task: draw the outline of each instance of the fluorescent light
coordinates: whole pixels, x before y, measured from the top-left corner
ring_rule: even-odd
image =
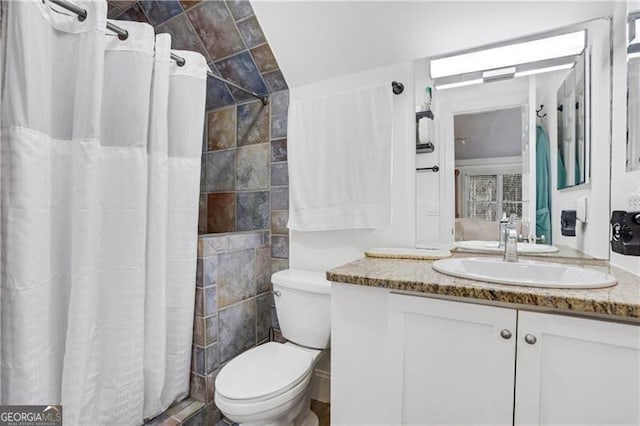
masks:
[[[437,85],[434,87],[438,90],[448,89],[457,87],[461,87],[471,85],[482,83],[483,83],[483,79],[472,79],[474,80],[469,80],[452,83]]]
[[[517,72],[515,73],[515,77],[521,77],[533,75],[543,73],[573,68],[574,63],[568,63],[564,64],[553,66],[529,70]]]
[[[586,44],[586,29],[574,32],[523,42],[517,42],[503,46],[431,60],[430,65],[430,72],[433,79],[449,76],[487,70],[491,70],[521,64],[534,62],[567,56],[574,56],[582,53]]]

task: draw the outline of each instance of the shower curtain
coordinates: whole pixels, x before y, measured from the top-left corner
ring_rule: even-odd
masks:
[[[187,60],[184,68],[168,62],[170,38],[160,35],[156,46],[153,28],[143,23],[117,22],[130,33],[126,42],[106,33],[106,2],[74,1],[89,12],[84,22],[46,1],[3,2],[3,54],[1,160],[1,260],[0,404],[63,404],[64,425],[135,425],[165,409],[174,400],[187,395],[195,277],[199,178],[207,67],[204,58],[196,53],[180,52]]]

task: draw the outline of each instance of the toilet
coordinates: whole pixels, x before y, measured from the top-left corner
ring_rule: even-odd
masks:
[[[214,403],[226,418],[243,425],[269,425],[318,426],[318,418],[310,409],[310,384],[315,366],[320,356],[330,345],[330,282],[326,280],[324,273],[299,270],[283,270],[272,275],[273,291],[280,327],[283,335],[289,342],[283,343],[269,342],[246,351],[228,362],[220,371],[215,381]]]

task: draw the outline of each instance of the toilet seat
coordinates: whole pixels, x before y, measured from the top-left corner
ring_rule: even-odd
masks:
[[[222,368],[215,381],[215,402],[217,407],[228,416],[243,422],[257,417],[278,417],[289,411],[292,407],[299,403],[304,396],[311,379],[314,363],[319,351],[300,348],[292,344],[284,344],[269,342],[249,350],[235,358]]]
[[[236,357],[223,367],[216,378],[215,385],[216,392],[227,400],[248,403],[271,399],[292,389],[306,378],[312,369],[314,358],[312,354],[293,345],[289,345],[272,342],[268,342],[247,351]]]

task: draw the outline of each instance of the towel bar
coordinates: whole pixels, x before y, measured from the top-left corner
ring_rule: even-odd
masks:
[[[416,171],[425,171],[430,170],[434,173],[439,171],[439,166],[435,165],[437,166],[428,167],[418,168],[416,168]]]

